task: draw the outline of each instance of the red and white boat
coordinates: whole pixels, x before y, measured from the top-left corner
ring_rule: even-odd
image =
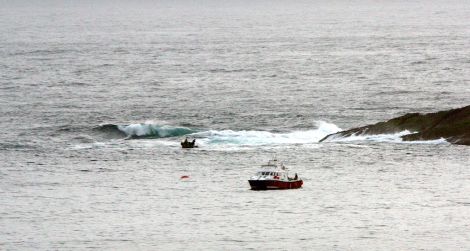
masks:
[[[296,172],[294,177],[289,177],[287,169],[283,164],[276,159],[268,160],[268,163],[261,166],[261,170],[259,171],[253,176],[248,180],[252,190],[257,190],[280,189],[294,189],[299,188],[303,185],[303,181],[298,177]]]

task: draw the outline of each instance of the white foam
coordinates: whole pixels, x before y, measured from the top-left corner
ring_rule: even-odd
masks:
[[[434,140],[418,141],[403,141],[400,143],[417,144],[450,144],[446,139],[442,138]]]
[[[425,141],[405,141],[401,138],[403,136],[415,133],[416,132],[412,132],[405,130],[398,133],[392,134],[387,134],[365,135],[356,135],[354,134],[348,137],[334,136],[326,140],[326,142],[359,142],[363,141],[376,142],[404,143],[413,144],[438,144],[449,143],[445,139],[441,138],[441,139]]]
[[[150,125],[142,124],[132,124],[130,125],[125,126],[121,125],[118,125],[118,129],[122,131],[128,135],[132,135],[141,136],[148,135],[150,130]]]
[[[68,148],[68,150],[79,150],[92,149],[105,148],[108,144],[104,142],[95,142],[91,143],[82,143],[74,145]]]
[[[364,141],[385,142],[399,142],[403,141],[401,137],[402,136],[406,135],[411,134],[411,132],[407,130],[401,132],[393,134],[387,134],[365,135],[358,135],[354,134],[348,137],[334,136],[328,139],[327,141],[330,142],[347,142]]]
[[[197,137],[199,142],[205,145],[217,144],[240,145],[250,145],[295,144],[301,144],[316,143],[326,135],[340,131],[340,128],[333,124],[322,121],[316,122],[317,129],[311,130],[297,131],[285,133],[274,133],[266,131],[242,130],[244,131],[222,130],[223,131],[212,130],[193,134],[193,136]]]
[[[126,135],[131,136],[152,136],[165,137],[180,136],[192,132],[191,129],[184,127],[176,127],[167,125],[163,125],[153,124],[150,120],[149,122],[138,124],[122,125],[118,125],[118,129],[125,133]]]

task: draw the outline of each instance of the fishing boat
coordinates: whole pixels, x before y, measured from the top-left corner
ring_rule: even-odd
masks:
[[[293,189],[300,188],[303,184],[303,182],[298,176],[296,172],[294,177],[289,177],[288,171],[283,163],[274,158],[275,159],[269,160],[267,164],[261,165],[261,169],[253,176],[248,180],[252,190],[257,190],[280,189]]]
[[[183,148],[196,148],[198,147],[195,143],[196,140],[194,139],[191,141],[188,140],[188,138],[185,138],[185,140],[181,142],[182,149]]]

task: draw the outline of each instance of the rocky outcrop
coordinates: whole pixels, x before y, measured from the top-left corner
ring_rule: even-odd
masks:
[[[328,135],[319,142],[335,137],[347,137],[353,135],[365,135],[386,134],[397,133],[406,130],[414,133],[402,136],[402,139],[406,141],[427,140],[433,140],[443,138],[451,143],[465,145],[470,145],[470,105],[466,107],[433,113],[424,114],[416,113],[407,114],[387,121],[348,130]]]

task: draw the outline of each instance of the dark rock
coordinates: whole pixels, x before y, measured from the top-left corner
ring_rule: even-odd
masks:
[[[353,135],[365,135],[386,134],[397,133],[406,130],[408,130],[415,133],[403,136],[402,139],[406,141],[427,140],[433,140],[443,138],[451,143],[465,145],[470,145],[470,106],[466,106],[466,107],[433,113],[424,114],[414,113],[407,114],[387,121],[348,130],[328,135],[319,142],[321,142],[329,138],[338,137],[347,137]]]

